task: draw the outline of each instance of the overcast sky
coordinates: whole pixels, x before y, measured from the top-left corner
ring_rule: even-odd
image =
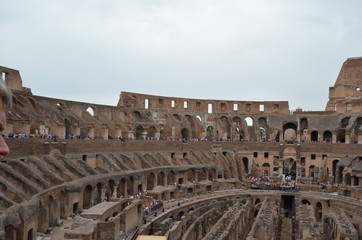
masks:
[[[297,1],[283,0],[79,0],[6,0],[1,3],[0,24],[0,65],[20,70],[24,87],[31,88],[34,95],[116,106],[121,90],[148,94],[190,98],[251,101],[289,101],[291,111],[301,106],[304,110],[323,110],[328,100],[328,88],[334,84],[342,64],[347,58],[362,56],[362,0],[303,0]]]

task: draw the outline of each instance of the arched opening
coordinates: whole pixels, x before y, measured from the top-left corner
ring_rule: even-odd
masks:
[[[316,205],[315,212],[316,220],[319,222],[323,221],[322,220],[322,215],[323,217],[322,212],[322,205],[319,201]]]
[[[49,212],[48,210],[49,216],[49,227],[52,227],[57,226],[58,222],[58,215],[59,211],[58,206],[55,201],[53,197],[51,196],[49,196],[48,205],[49,203]]]
[[[147,190],[153,190],[153,189],[155,186],[155,175],[154,173],[150,173],[149,175],[148,173],[147,180]]]
[[[188,133],[188,129],[187,128],[183,128],[181,131],[181,135],[183,139],[188,139],[189,135]]]
[[[335,178],[336,175],[337,165],[339,161],[340,160],[334,160],[332,163],[332,174]]]
[[[345,184],[349,186],[351,185],[351,174],[350,173],[346,173],[345,176]]]
[[[330,131],[325,131],[323,134],[323,141],[326,142],[332,142],[332,132]]]
[[[230,139],[231,129],[230,121],[229,120],[226,116],[222,116],[220,119],[222,129],[224,130],[224,134],[223,138],[226,139]]]
[[[305,199],[301,201],[302,204],[307,205],[311,205],[311,203],[307,200]]]
[[[92,116],[94,116],[94,112],[95,113],[93,108],[91,107],[89,107],[85,110]]]
[[[65,119],[65,137],[69,139],[70,139],[73,133],[72,132],[72,126],[71,122],[67,119]]]
[[[187,180],[191,182],[195,181],[196,177],[196,174],[194,170],[193,169],[189,169],[187,173]]]
[[[142,126],[137,126],[135,130],[135,138],[138,139],[143,139],[143,135],[144,129]]]
[[[309,175],[311,178],[315,178],[316,177],[315,174],[315,166],[313,165],[312,164],[309,168]]]
[[[123,197],[127,196],[126,195],[126,181],[123,177],[119,183],[117,191],[117,196],[118,198]]]
[[[152,127],[149,127],[147,134],[147,137],[150,139],[152,139],[156,137],[156,128],[154,126],[150,126]]]
[[[142,116],[140,112],[138,111],[134,111],[134,113],[137,118],[137,120],[141,120],[142,118]]]
[[[210,140],[213,140],[214,138],[214,128],[212,126],[208,126],[207,129],[207,134],[206,138]]]
[[[318,142],[318,131],[312,131],[311,134],[311,141],[314,142]]]
[[[114,181],[114,179],[113,181],[112,179],[108,181],[108,185],[105,196],[107,201],[109,201],[111,197],[113,197],[114,196],[116,192],[115,189],[115,185],[116,185]]]
[[[86,209],[90,208],[92,205],[92,186],[88,185],[87,185],[83,192],[83,208]]]
[[[297,125],[293,123],[289,122],[290,123],[287,123],[283,126],[284,140],[288,142],[293,142],[297,140],[296,136],[297,130]]]
[[[246,119],[245,117],[245,120],[247,124],[248,127],[250,127],[254,125],[253,120],[251,117],[247,117]]]
[[[181,221],[182,216],[183,218],[184,213],[182,210],[178,215],[177,217],[177,221]]]
[[[255,204],[253,205],[256,205],[260,203],[261,201],[258,197],[255,201]]]
[[[345,143],[345,136],[346,135],[345,131],[346,133],[345,129],[338,129],[337,134],[337,142],[340,143]]]
[[[270,172],[270,164],[268,163],[264,163],[262,166],[262,172],[264,176],[269,176]]]
[[[343,171],[344,167],[340,166],[337,166],[336,175],[335,179],[336,183],[340,184],[341,182],[342,184],[343,176]]]
[[[177,114],[173,114],[173,116],[176,120],[180,122],[181,120],[180,116]]]
[[[249,163],[248,158],[244,157],[243,159],[242,157],[242,161],[244,165],[245,173],[248,174],[249,172]]]
[[[96,193],[98,193],[93,197],[95,197],[94,204],[95,205],[101,202],[102,202],[103,198],[102,200],[102,183],[98,183],[96,187],[97,191]]]
[[[165,176],[164,172],[160,172],[157,176],[157,185],[160,186],[165,186]]]
[[[172,185],[176,182],[175,173],[174,171],[170,171],[167,176],[167,183],[168,185]]]
[[[296,174],[296,161],[295,163],[294,159],[290,158],[283,161],[283,174],[285,174],[285,176],[290,176],[291,178],[291,179],[295,180]]]
[[[201,116],[197,115],[196,114],[196,119],[198,119],[198,121],[202,122],[202,120]]]
[[[204,169],[200,169],[198,170],[197,171],[198,181],[202,181],[207,180],[208,175],[207,174],[206,170]]]
[[[209,172],[209,179],[210,181],[214,181],[216,177],[216,170],[214,169],[210,169]]]
[[[128,181],[127,184],[127,194],[130,195],[134,195],[134,185],[135,183],[134,178],[135,177],[131,176]]]

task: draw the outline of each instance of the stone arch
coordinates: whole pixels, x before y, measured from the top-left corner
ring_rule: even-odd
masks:
[[[284,140],[286,141],[290,141],[292,142],[297,140],[296,137],[297,129],[297,125],[294,123],[291,122],[284,124],[283,128]]]
[[[340,123],[341,128],[346,128],[348,126],[350,119],[350,117],[346,117],[342,119]]]
[[[113,195],[117,195],[117,189],[115,187],[116,185],[114,180],[112,179],[111,178],[108,182],[108,185],[106,191],[105,196],[108,202],[111,197],[116,197]]]
[[[349,186],[351,185],[351,181],[352,177],[351,178],[351,173],[346,173],[345,176],[345,184]]]
[[[94,205],[95,205],[102,202],[103,198],[102,200],[102,196],[103,184],[99,182],[96,186],[96,194],[94,196]]]
[[[291,179],[295,179],[296,175],[296,161],[292,158],[288,158],[283,161],[283,175],[284,173],[286,177],[287,176],[289,175],[293,178]]]
[[[155,182],[156,178],[154,173],[149,173],[147,176],[147,190],[153,190],[153,188],[157,187],[155,186]]]
[[[198,170],[197,171],[197,177],[198,181],[209,180],[207,179],[208,177],[207,170],[203,168]]]
[[[135,111],[133,112],[134,114],[137,118],[137,120],[141,120],[142,118],[142,116],[140,112],[139,111]]]
[[[209,179],[210,181],[214,181],[215,180],[217,176],[216,175],[216,170],[213,168],[212,167],[209,171]]]
[[[253,118],[249,117],[246,117],[245,120],[248,127],[250,127],[254,126],[254,122]]]
[[[315,212],[316,219],[319,223],[320,222],[322,221],[323,213],[323,208],[321,203],[319,202],[316,203]]]
[[[178,213],[177,217],[177,221],[181,221],[181,219],[184,215],[184,212],[182,211]]]
[[[250,117],[246,117],[245,120],[247,126],[248,136],[248,140],[256,140],[257,136],[256,136],[254,120],[249,116]]]
[[[86,111],[89,115],[93,117],[96,116],[96,112],[94,108],[90,106],[88,107],[87,107]]]
[[[155,138],[156,136],[157,131],[155,127],[154,126],[150,126],[148,129],[147,133],[147,137],[151,139],[151,138]]]
[[[339,184],[342,183],[343,179],[343,172],[344,168],[345,167],[341,166],[336,165],[338,166],[336,171],[336,175],[335,180],[336,178],[335,182]]]
[[[187,128],[183,128],[181,131],[181,137],[184,139],[188,139],[189,137],[189,132]]]
[[[128,195],[132,195],[136,194],[134,192],[134,187],[135,181],[133,176],[130,176],[130,177],[127,182],[127,193]]]
[[[179,115],[177,114],[173,114],[173,116],[177,121],[181,122],[181,119]]]
[[[247,157],[243,157],[245,158],[242,158],[242,161],[244,165],[245,173],[248,174],[249,172],[249,161]]]
[[[48,208],[49,218],[48,216],[49,222],[49,226],[52,227],[57,226],[58,224],[59,210],[59,206],[54,198],[50,194],[48,201]]]
[[[173,185],[176,181],[176,176],[175,172],[171,170],[167,175],[167,184],[169,185]]]
[[[323,141],[328,142],[332,142],[332,132],[327,130],[327,132],[326,130],[323,134]]]
[[[309,177],[313,178],[317,177],[315,175],[315,165],[310,165],[309,168]]]
[[[135,138],[138,139],[143,139],[143,136],[144,128],[140,125],[136,127],[135,132]]]
[[[224,139],[230,139],[231,135],[231,126],[229,118],[225,116],[222,116],[220,119],[220,124],[222,129],[224,133],[222,137]]]
[[[319,140],[318,131],[315,130],[311,132],[311,141],[314,142],[319,142]]]
[[[262,117],[258,119],[259,129],[260,134],[260,138],[264,141],[266,141],[268,137],[269,127],[268,129],[267,120],[265,117]]]
[[[125,197],[126,195],[126,182],[125,178],[122,178],[119,183],[118,187],[117,188],[117,196],[119,199],[122,195],[123,196]]]
[[[335,178],[336,175],[337,165],[339,161],[340,160],[335,159],[334,161],[333,159],[332,166],[332,174]]]
[[[264,164],[263,162],[262,169],[262,174],[265,176],[269,176],[271,172],[270,165],[269,163],[265,162]]]
[[[345,129],[338,129],[337,134],[337,139],[336,137],[337,143],[345,143],[345,137],[346,133]]]
[[[84,190],[83,193],[83,208],[86,209],[90,208],[92,205],[92,194],[93,190],[92,186],[88,185],[87,185]]]
[[[210,140],[213,140],[214,138],[214,130],[213,126],[208,126],[207,129],[207,134],[206,138]]]
[[[162,170],[157,176],[157,185],[160,186],[165,186],[166,184],[165,178],[165,174]]]
[[[187,180],[191,182],[196,180],[196,174],[195,170],[191,169],[190,168],[187,172]]]
[[[301,204],[307,205],[311,205],[310,201],[306,199],[303,199],[301,202]]]

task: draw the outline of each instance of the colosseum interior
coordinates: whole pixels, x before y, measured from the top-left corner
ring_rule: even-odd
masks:
[[[223,239],[227,240],[250,239],[362,239],[362,84],[362,58],[349,58],[344,62],[334,86],[329,88],[329,100],[324,111],[290,111],[288,101],[251,102],[178,98],[122,92],[116,107],[33,95],[30,88],[24,87],[19,71],[0,66],[1,77],[12,90],[14,105],[7,113],[7,127],[3,134],[12,153],[0,160],[0,209],[0,239],[19,240],[82,239],[86,240],[137,239],[165,239],[176,240]]]

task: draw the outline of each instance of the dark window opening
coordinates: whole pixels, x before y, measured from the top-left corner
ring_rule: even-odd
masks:
[[[305,159],[306,161],[305,157],[301,157],[301,165],[303,165],[304,167],[305,163]]]
[[[314,160],[316,159],[316,154],[311,154],[311,159]]]
[[[183,184],[183,178],[179,178],[178,180],[178,184]]]
[[[269,153],[268,152],[264,152],[264,158],[268,158],[269,157]]]
[[[73,204],[73,213],[76,214],[78,213],[79,209],[79,202],[77,202]]]
[[[258,152],[254,152],[253,155],[254,157],[258,157]]]
[[[171,153],[171,158],[174,158],[175,157],[175,153]]]
[[[187,157],[187,152],[184,152],[183,155],[184,158]]]
[[[87,160],[87,155],[82,155],[82,160],[86,162]]]

